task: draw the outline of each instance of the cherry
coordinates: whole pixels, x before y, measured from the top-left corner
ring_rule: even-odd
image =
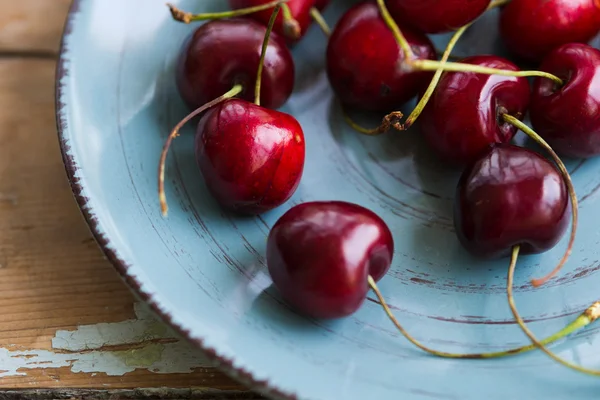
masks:
[[[267,28],[251,19],[236,19],[210,21],[197,28],[184,44],[178,61],[176,78],[177,86],[182,97],[191,109],[195,109],[228,91],[237,83],[243,86],[241,97],[250,101],[255,98],[254,83],[256,79],[256,72],[260,62],[261,49]],[[266,108],[278,108],[286,102],[293,90],[295,71],[292,55],[282,39],[275,34],[271,34],[268,44],[262,76],[261,100]]]
[[[457,29],[471,22],[481,15],[490,4],[490,0],[387,0],[386,3],[390,13],[395,20],[409,25],[422,32],[431,34],[447,32]]]
[[[421,131],[431,148],[443,161],[457,165],[463,165],[473,161],[492,144],[509,142],[517,132],[517,128],[501,119],[501,114],[508,114],[521,117],[525,114],[530,98],[530,88],[526,78],[494,75],[484,75],[468,72],[446,72],[442,76],[432,96],[422,112]],[[517,71],[517,67],[509,61],[497,56],[486,55],[466,58],[461,62],[474,65]]]
[[[554,73],[564,79],[564,85],[561,87],[543,79],[536,79],[534,83],[530,115],[533,126],[544,139],[560,154],[572,157],[590,157],[600,154],[600,119],[598,115],[600,107],[600,51],[585,44],[572,43],[562,46],[552,51],[544,60],[541,66],[542,70]]]
[[[288,43],[293,43],[302,37],[306,32],[311,23],[311,8],[315,5],[315,0],[289,0],[284,6],[284,11],[278,16],[273,30],[287,39]],[[229,0],[229,4],[232,9],[239,9],[252,7],[271,2],[268,0]],[[272,13],[272,9],[270,9],[250,14],[248,16],[265,25],[267,24]],[[286,15],[286,7],[290,14]]]
[[[512,0],[502,11],[500,19],[500,30],[501,36],[509,50],[526,60],[533,61],[538,61],[555,48],[567,43],[576,42],[586,43],[594,37],[600,29],[600,3],[596,0],[555,0],[551,1],[529,0]]]
[[[454,211],[454,222],[457,235],[462,245],[471,253],[477,256],[493,258],[509,255],[513,246],[520,246],[522,252],[528,254],[545,252],[555,246],[565,233],[570,215],[568,190],[561,174],[549,161],[537,153],[527,149],[509,144],[501,144],[492,147],[464,170],[457,187]]]
[[[382,111],[389,111],[408,101],[427,85],[432,73],[401,68],[406,58],[393,34],[381,16],[377,5],[371,2],[361,2],[350,8],[338,22],[330,38],[327,50],[327,74],[332,87],[343,104],[365,110]],[[435,59],[436,53],[433,44],[425,35],[402,27],[402,32],[409,43],[417,59]]]
[[[338,201],[308,202],[293,207],[282,216],[271,229],[267,243],[267,265],[274,284],[286,301],[304,315],[316,318],[340,318],[351,314],[359,308],[365,299],[369,288],[368,278],[375,280],[381,279],[389,269],[394,249],[392,234],[383,220],[370,210],[355,204]]]
[[[221,103],[205,112],[198,125],[195,142],[195,151],[197,162],[209,190],[222,206],[237,212],[247,214],[259,214],[279,206],[289,199],[298,187],[303,171],[305,156],[304,134],[300,125],[291,115],[274,110],[270,110],[240,99],[232,99]]]

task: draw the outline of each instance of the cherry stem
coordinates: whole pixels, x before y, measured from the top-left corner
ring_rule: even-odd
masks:
[[[558,265],[548,274],[544,277],[539,279],[533,279],[531,283],[536,287],[541,286],[556,275],[562,268],[571,254],[575,239],[578,223],[578,202],[576,193],[569,172],[560,158],[546,141],[542,138],[532,129],[518,119],[511,115],[503,114],[502,116],[504,120],[522,131],[547,151],[550,155],[558,167],[565,181],[568,190],[572,208],[572,227],[567,249]]]
[[[269,9],[280,3],[290,1],[288,0],[273,0],[273,1],[256,6],[234,10],[231,10],[223,12],[208,13],[194,14],[181,10],[172,4],[168,3],[167,4],[174,20],[188,24],[194,21],[214,20],[237,17],[246,15]]]
[[[431,349],[426,346],[410,335],[401,325],[395,317],[386,302],[377,286],[375,280],[369,275],[368,283],[378,299],[388,317],[395,326],[402,334],[402,335],[414,345],[424,351],[433,355],[444,358],[463,359],[485,359],[498,358],[520,354],[534,350],[539,347],[534,344],[497,352],[463,354],[443,352]],[[541,343],[548,344],[555,342],[589,325],[600,318],[600,302],[596,302],[586,310],[576,319],[558,332],[544,339]]]
[[[331,30],[329,26],[318,9],[315,7],[311,7],[310,12],[310,14],[312,18],[317,24],[326,36],[330,36],[331,34]]]
[[[282,4],[283,24],[284,31],[285,35],[292,39],[299,39],[301,34],[301,29],[300,25],[296,19],[292,15],[291,11],[289,7],[286,3],[287,1]]]
[[[537,339],[533,333],[529,329],[520,315],[516,307],[513,294],[514,274],[520,249],[520,246],[515,246],[512,251],[512,255],[508,272],[507,283],[507,290],[508,302],[513,315],[519,326],[537,348],[557,362],[576,371],[595,376],[600,376],[600,371],[585,368],[571,363],[559,357],[548,349],[546,347],[544,342]],[[583,316],[588,323],[588,324],[600,318],[600,302],[597,302],[584,312]]]
[[[274,8],[269,21],[267,27],[262,45],[260,58],[258,68],[256,81],[255,88],[255,104],[260,107],[260,94],[261,90],[262,74],[264,67],[264,63],[271,33],[277,16],[282,6],[282,3],[278,3]]]
[[[541,71],[514,71],[469,64],[464,63],[450,62],[441,63],[440,61],[424,59],[420,59],[416,60],[407,60],[406,62],[408,66],[416,70],[429,71],[436,71],[442,68],[444,71],[459,72],[470,72],[491,75],[495,75],[515,77],[542,77],[547,78],[562,86],[563,85],[563,81],[555,75]]]
[[[404,53],[406,61],[413,60],[415,56],[409,43],[402,33],[398,26],[391,16],[385,4],[384,0],[377,0],[378,6],[383,19],[388,27],[392,32],[398,44]]]
[[[163,216],[167,216],[168,208],[164,187],[164,181],[166,160],[168,152],[173,141],[179,134],[180,129],[190,120],[208,109],[220,103],[233,97],[242,92],[243,88],[241,84],[236,84],[228,92],[201,106],[182,119],[173,129],[164,143],[160,158],[159,165],[158,188],[158,193],[161,210]]]
[[[352,120],[345,110],[343,113],[345,119],[349,126],[358,132],[365,135],[370,136],[375,136],[384,133],[390,129],[390,127],[394,127],[397,130],[402,130],[402,125],[401,121],[403,117],[403,113],[399,111],[390,113],[383,118],[382,123],[378,127],[373,129],[365,128],[361,126]]]
[[[444,52],[440,61],[440,66],[436,71],[426,91],[407,119],[404,124],[403,129],[409,129],[420,115],[433,94],[439,82],[444,71],[443,67],[445,66],[453,49],[462,35],[472,24],[468,24],[456,31],[449,42]]]

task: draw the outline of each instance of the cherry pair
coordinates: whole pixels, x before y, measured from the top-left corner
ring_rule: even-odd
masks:
[[[391,232],[383,220],[373,212],[359,205],[340,201],[302,203],[288,210],[272,228],[267,241],[267,265],[274,284],[283,298],[299,312],[309,317],[321,319],[341,318],[352,314],[360,308],[366,298],[369,289],[373,290],[387,315],[401,333],[414,345],[427,352],[437,356],[449,358],[495,358],[523,353],[539,347],[564,365],[584,372],[598,375],[598,371],[591,371],[566,362],[547,350],[544,345],[558,340],[592,323],[600,317],[600,302],[595,303],[576,319],[558,332],[541,342],[528,332],[534,344],[513,349],[491,353],[456,354],[438,351],[425,346],[410,335],[395,318],[378,288],[377,283],[389,270],[394,251],[394,242]],[[556,179],[550,195],[545,194],[541,187],[544,171],[555,179],[557,174],[554,167],[541,157],[524,149],[508,145],[501,145],[485,156],[464,175],[466,181],[472,180],[478,172],[482,177],[489,176],[489,166],[481,166],[490,160],[500,156],[504,168],[511,168],[513,164],[528,162],[531,168],[541,168],[535,181],[530,183],[530,189],[536,196],[549,199],[563,189],[562,180]],[[527,328],[517,312],[512,301],[512,279],[516,258],[513,253],[507,290],[515,316],[523,329]],[[525,180],[506,182],[504,189],[514,189],[521,190]],[[488,180],[479,186],[487,186],[492,191],[499,183]],[[511,202],[511,207],[525,212],[528,208]],[[520,212],[509,216],[514,221]]]
[[[294,73],[293,59],[283,40],[271,30],[281,5],[276,5],[267,28],[249,19],[215,20],[202,25],[184,42],[177,66],[177,85],[182,98],[194,111],[183,119],[172,131],[164,146],[159,165],[159,196],[163,215],[168,211],[164,189],[165,162],[170,145],[182,126],[196,116],[204,113],[198,123],[195,144],[196,160],[208,189],[216,200],[224,207],[240,213],[258,214],[279,206],[289,199],[298,187],[303,172],[305,156],[304,134],[300,125],[291,115],[274,110],[284,104],[293,91]],[[230,99],[239,95],[241,99]]]

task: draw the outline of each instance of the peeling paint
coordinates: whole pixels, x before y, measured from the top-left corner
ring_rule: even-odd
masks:
[[[74,331],[57,331],[52,341],[52,350],[42,350],[44,349],[12,351],[6,348],[0,348],[0,377],[27,375],[28,369],[69,367],[73,373],[103,373],[113,376],[119,376],[138,369],[145,369],[157,373],[189,373],[198,368],[213,366],[200,350],[181,340],[166,326],[153,318],[143,304],[135,304],[136,319],[115,323],[106,323],[80,326]],[[136,345],[136,348],[109,350],[104,348],[111,346],[115,346]]]
[[[177,338],[176,333],[170,329],[163,323],[155,319],[143,303],[134,303],[134,309],[137,319],[115,323],[103,323],[92,325],[81,326],[73,331],[57,331],[52,341],[52,348],[71,351],[78,351],[98,349],[107,346],[115,346],[127,344],[138,343],[159,339]]]

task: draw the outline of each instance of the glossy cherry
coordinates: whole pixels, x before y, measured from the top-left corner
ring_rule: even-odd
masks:
[[[239,18],[235,19],[211,21],[200,26],[185,42],[178,61],[176,77],[177,86],[182,97],[191,109],[195,109],[227,92],[236,84],[242,84],[244,89],[240,97],[250,101],[254,99],[255,84],[266,27],[252,20]],[[262,105],[268,108],[278,108],[285,103],[293,91],[295,71],[292,55],[282,39],[271,32],[263,70],[261,92]]]
[[[488,7],[491,0],[387,0],[386,3],[390,13],[395,20],[410,25],[421,32],[433,34],[447,32],[457,29],[471,22],[481,15]]]
[[[459,72],[446,72],[442,76],[434,93],[422,113],[420,123],[422,133],[433,151],[445,162],[457,165],[463,165],[473,161],[492,144],[509,142],[518,130],[511,124],[504,122],[500,116],[504,113],[515,116],[523,116],[529,104],[530,90],[527,78]],[[518,67],[509,61],[497,56],[487,55],[466,58],[461,62],[481,66],[518,71]]]
[[[389,28],[381,17],[378,7],[374,2],[361,2],[350,8],[340,19],[331,35],[327,50],[327,74],[332,87],[343,104],[365,110],[388,111],[395,109],[415,96],[426,87],[432,75],[432,72],[415,71],[402,67],[405,57]],[[424,34],[399,26],[418,59],[435,59],[436,53],[431,42]]]
[[[555,0],[551,1],[531,0],[512,0],[502,11],[500,19],[500,33],[509,50],[524,59],[532,61],[539,61],[552,50],[564,44],[575,42],[585,43],[592,39],[600,30],[600,2],[596,0]]]
[[[542,70],[553,73],[564,80],[564,85],[561,87],[544,79],[538,79],[534,81],[530,114],[533,127],[559,154],[572,157],[588,157],[600,155],[600,96],[600,51],[587,45],[574,43],[561,46],[550,53],[544,60],[541,66]]]
[[[302,37],[308,29],[312,21],[310,13],[310,9],[314,6],[316,0],[290,0],[286,3],[289,8],[291,16],[298,23],[300,31],[298,37],[294,37],[291,33],[286,30],[284,23],[284,17],[282,12],[278,14],[273,31],[280,35],[286,39],[288,43],[293,43]],[[271,0],[229,0],[229,4],[232,9],[236,9],[247,8],[267,3]],[[247,16],[266,26],[268,23],[272,13],[272,9],[269,9],[250,14]]]
[[[223,207],[244,214],[259,214],[281,205],[291,197],[297,188],[303,173],[305,157],[305,148],[304,135],[301,127],[294,117],[288,114],[258,106],[253,103],[238,99],[230,99],[208,110],[199,121],[195,141],[195,152],[198,165],[210,192]]]
[[[492,147],[464,170],[457,187],[454,211],[454,221],[456,232],[461,243],[468,251],[477,256],[494,258],[509,255],[514,245],[520,245],[522,254],[540,253],[548,250],[555,246],[566,231],[571,213],[567,187],[562,176],[555,166],[539,154],[528,149],[509,144],[501,144]]]
[[[315,318],[340,318],[351,314],[357,310],[364,301],[369,290],[368,278],[369,274],[377,281],[383,277],[388,270],[393,256],[394,246],[391,232],[383,220],[370,210],[355,204],[337,201],[329,202],[310,202],[297,205],[285,213],[273,227],[269,235],[267,245],[267,265],[274,284],[286,301],[303,314]]]

